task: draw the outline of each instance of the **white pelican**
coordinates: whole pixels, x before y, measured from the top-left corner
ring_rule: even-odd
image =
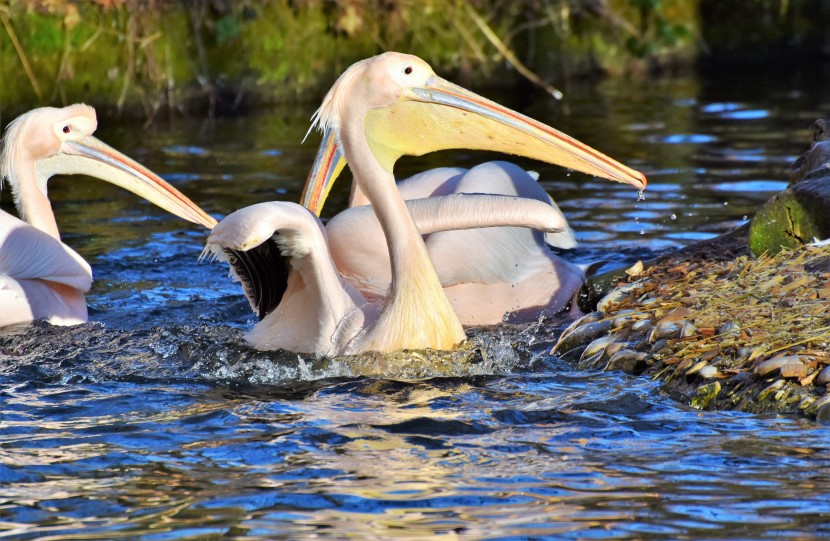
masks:
[[[549,247],[573,248],[577,243],[569,227],[554,234],[515,226],[497,228],[454,230],[425,235],[424,240],[446,295],[463,325],[495,325],[504,321],[525,322],[536,320],[541,315],[551,316],[577,306],[571,301],[585,279],[583,268],[558,257]],[[332,218],[326,225],[330,250],[335,264],[343,276],[368,299],[378,302],[388,295],[391,279],[389,256],[378,221],[373,214],[342,212]],[[408,201],[456,193],[485,193],[517,196],[548,203],[560,214],[558,207],[530,174],[513,164],[505,162],[487,162],[471,169],[453,168],[433,169],[399,182],[398,187],[402,197]],[[357,230],[363,240],[358,246],[351,242]]]
[[[337,81],[318,112],[317,119],[325,135],[301,201],[317,214],[344,160],[350,163],[355,179],[351,201],[352,206],[375,202],[368,186],[382,186],[383,197],[392,197],[388,193],[393,163],[403,154],[417,155],[445,148],[466,148],[496,150],[556,163],[587,173],[645,188],[645,176],[556,130],[478,96],[436,76],[428,65],[414,56],[388,53],[357,63]],[[465,323],[498,323],[508,311],[518,320],[533,318],[541,311],[555,311],[564,307],[582,280],[582,271],[552,255],[543,244],[541,235],[525,229],[489,230],[443,232],[426,240],[448,296]],[[443,169],[418,176],[399,185],[403,198],[426,197],[438,194],[481,192],[510,194],[551,201],[530,176],[514,167],[499,163],[480,166],[467,173]],[[380,251],[370,253],[347,243],[356,230],[348,220],[335,218],[328,227],[331,249],[339,270],[371,299],[395,294],[393,256],[390,264]],[[379,221],[387,237],[389,255],[394,244],[384,223],[392,223],[378,204],[374,205]],[[370,185],[365,177],[372,166],[363,165],[374,158],[375,174]],[[572,244],[572,238],[559,236],[560,246]],[[363,163],[354,164],[349,144]],[[366,235],[366,223],[359,234]],[[385,177],[386,182],[373,182]]]
[[[369,351],[361,337],[376,325],[385,303],[368,300],[341,276],[329,253],[325,229],[317,216],[303,206],[288,202],[266,202],[241,209],[224,218],[209,235],[205,251],[232,264],[232,272],[242,283],[246,296],[261,320],[246,337],[249,343],[262,350],[282,349],[304,353],[315,353],[333,356]],[[409,201],[407,205],[420,231],[428,234],[452,228],[473,228],[516,225],[554,232],[562,231],[566,226],[563,215],[545,203],[531,199],[505,196],[456,194]],[[344,210],[357,223],[372,223],[374,214],[370,205]],[[382,238],[360,240],[384,244]]]
[[[92,277],[90,266],[75,251],[61,242],[57,225],[47,194],[47,181],[55,174],[84,174],[105,180],[133,192],[177,216],[209,228],[217,222],[172,186],[144,167],[92,136],[97,126],[94,108],[81,104],[61,108],[39,108],[20,116],[7,127],[0,158],[2,177],[10,184],[20,219],[0,210],[0,326],[28,322],[44,318],[55,325],[71,325],[87,321],[87,311],[84,293],[90,288]]]
[[[349,343],[348,352],[380,351],[389,352],[404,349],[452,349],[465,339],[463,328],[444,293],[417,226],[395,184],[392,167],[401,154],[419,155],[436,150],[454,148],[490,149],[564,165],[571,168],[643,188],[646,182],[643,175],[552,128],[469,92],[438,77],[425,62],[414,56],[389,53],[354,64],[341,76],[326,96],[314,122],[324,130],[324,140],[341,149],[354,174],[356,199],[370,202],[384,233],[391,266],[390,292],[371,321],[362,320],[359,331]],[[325,180],[333,178],[331,165],[316,163],[314,168],[322,171],[306,188],[305,202],[312,208],[323,199],[331,184]],[[318,324],[298,326],[300,334],[323,334],[333,326],[323,322],[331,313],[310,313],[309,320]],[[266,317],[248,338],[257,347],[268,350]],[[335,332],[353,328],[350,318],[342,318],[333,325]],[[233,226],[249,230],[256,227],[255,222],[241,219]],[[266,239],[252,237],[250,242],[239,244],[243,251]],[[279,249],[290,255],[297,246],[290,244]],[[363,243],[359,232],[355,232],[355,243]],[[308,288],[320,287],[317,282]]]

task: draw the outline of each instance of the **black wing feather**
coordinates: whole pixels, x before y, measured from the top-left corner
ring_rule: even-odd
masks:
[[[275,239],[276,235],[256,247],[246,251],[240,251],[224,248],[224,252],[228,255],[228,260],[242,283],[244,293],[251,303],[260,320],[270,313],[281,301],[287,287],[289,268],[289,258],[282,255]]]

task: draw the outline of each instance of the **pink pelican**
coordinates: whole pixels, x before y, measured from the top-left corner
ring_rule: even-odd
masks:
[[[84,174],[110,182],[128,190],[186,220],[211,228],[217,222],[180,192],[149,170],[92,136],[98,124],[94,108],[81,104],[61,108],[37,108],[19,117],[8,126],[4,137],[0,165],[2,176],[10,184],[20,219],[0,210],[0,326],[46,319],[54,325],[72,325],[87,321],[87,309],[84,294],[91,287],[92,277],[90,266],[72,249],[61,242],[57,225],[47,194],[47,181],[54,175]]]
[[[339,169],[340,151],[354,173],[353,201],[369,202],[384,235],[389,264],[389,290],[380,302],[359,303],[366,300],[343,277],[334,263],[321,225],[313,220],[316,232],[294,227],[297,232],[280,238],[267,257],[284,261],[281,282],[288,287],[306,288],[321,300],[303,305],[307,318],[292,326],[297,310],[280,310],[286,298],[278,293],[267,300],[253,298],[253,305],[277,307],[266,314],[247,337],[254,346],[263,349],[279,348],[337,354],[373,351],[391,352],[403,349],[453,349],[466,338],[463,327],[443,289],[421,234],[466,227],[450,214],[440,216],[445,227],[431,230],[420,229],[396,185],[392,170],[398,157],[454,148],[494,150],[558,164],[644,189],[646,177],[563,133],[439,78],[425,62],[411,55],[388,53],[354,64],[336,81],[314,118],[324,132],[323,147],[332,150],[319,153],[302,201],[312,210],[319,210]],[[220,222],[208,240],[208,249],[215,253],[226,247],[234,251],[230,257],[247,290],[274,291],[273,287],[252,282],[269,279],[260,270],[250,271],[263,263],[241,254],[263,244],[274,234],[273,221],[262,220],[266,208],[257,205],[232,213],[227,229]],[[313,344],[334,344],[334,348],[303,349],[286,345],[288,333],[307,334]],[[351,228],[350,247],[370,245],[377,237]],[[523,203],[540,203],[539,212],[556,214],[559,226],[547,230],[562,230],[566,226],[550,204],[524,198]],[[330,297],[322,291],[337,290],[347,309],[329,310]],[[500,213],[499,204],[479,208],[479,215]],[[466,247],[454,257],[468,258],[470,247]],[[501,201],[494,195],[481,195],[479,200]],[[464,198],[472,195],[460,193],[448,197]],[[324,268],[335,276],[321,277]],[[501,220],[501,225],[522,225]],[[429,220],[440,217],[427,212]]]

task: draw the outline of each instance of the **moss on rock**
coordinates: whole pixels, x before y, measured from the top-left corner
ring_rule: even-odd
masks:
[[[786,190],[774,196],[761,207],[751,222],[749,242],[750,248],[755,255],[766,253],[772,254],[787,248],[791,249],[818,240],[830,238],[830,184],[825,177],[819,177],[797,183]]]

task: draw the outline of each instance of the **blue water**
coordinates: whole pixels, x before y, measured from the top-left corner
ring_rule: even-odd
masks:
[[[89,296],[91,323],[73,328],[52,328],[43,324],[0,330],[0,539],[527,539],[812,539],[830,535],[830,427],[806,419],[694,410],[655,382],[614,372],[582,371],[548,353],[561,327],[555,322],[471,332],[470,347],[450,355],[406,355],[329,359],[250,350],[240,336],[255,320],[223,264],[197,263],[206,233],[103,183],[77,178],[54,179],[49,189],[64,239],[91,262],[97,280]],[[642,202],[631,189],[528,161],[568,217],[582,246],[564,256],[580,262],[606,260],[608,269],[715,235],[747,220],[764,200],[787,184],[790,162],[808,147],[810,123],[828,108],[818,79],[805,88],[803,79],[754,72],[734,83],[724,75],[672,78],[642,84],[609,82],[566,89],[567,109],[546,100],[520,104],[507,95],[499,98],[645,172],[651,183]],[[103,118],[97,135],[164,176],[218,218],[247,204],[274,199],[297,200],[317,140],[301,145],[313,104],[233,118],[173,121],[147,128]],[[400,162],[399,176],[448,163],[473,164],[493,156],[484,153],[446,152]],[[344,206],[349,189],[344,180],[332,196],[329,216]]]

